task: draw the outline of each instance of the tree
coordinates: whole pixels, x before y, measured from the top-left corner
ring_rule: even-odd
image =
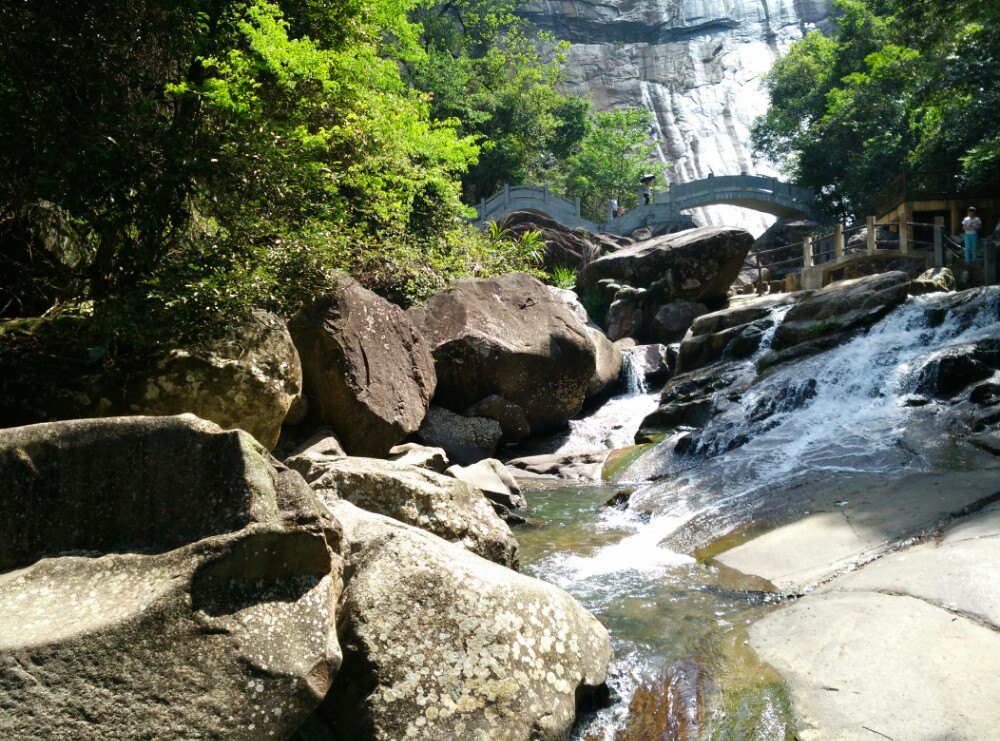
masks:
[[[643,174],[652,174],[660,183],[667,166],[655,158],[655,145],[648,138],[653,115],[643,108],[621,108],[592,114],[589,129],[582,141],[578,152],[570,158],[567,177],[568,193],[581,198],[583,214],[588,218],[600,222],[607,220],[607,206],[609,199],[614,198],[626,209],[638,205],[638,190]]]
[[[829,38],[814,31],[792,47],[788,55],[776,63],[766,80],[772,107],[752,128],[756,152],[781,162],[790,177],[817,190],[821,205],[833,214],[861,218],[873,212],[875,196],[904,165],[915,170],[959,170],[969,182],[983,178],[1000,166],[1000,127],[994,114],[1000,104],[1000,41],[994,30],[1000,17],[997,4],[981,0],[946,2],[939,0],[836,0],[837,16]]]

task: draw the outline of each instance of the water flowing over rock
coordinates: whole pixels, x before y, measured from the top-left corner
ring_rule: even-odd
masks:
[[[486,280],[461,280],[450,290],[431,296],[422,305],[408,310],[432,347],[439,382],[434,402],[458,413],[493,393],[521,407],[534,435],[559,428],[580,411],[596,369],[595,346],[584,328],[568,307],[535,278],[519,273]]]
[[[0,733],[9,738],[228,737],[259,739],[290,736],[323,698],[342,658],[335,635],[335,605],[340,592],[340,529],[298,475],[280,466],[247,433],[222,429],[186,414],[181,417],[140,417],[58,422],[0,431],[0,469],[6,484],[0,494],[4,515],[0,524],[0,690]]]
[[[547,741],[567,738],[573,723],[577,704],[603,686],[612,649],[605,629],[563,590],[512,572],[425,533],[359,510],[344,502],[334,502],[331,510],[344,527],[349,577],[340,606],[339,634],[345,653],[344,664],[312,725],[327,732],[319,737],[384,739],[425,738],[519,740],[531,738]]]
[[[389,461],[359,457],[330,458],[321,468],[321,475],[309,481],[310,485],[325,504],[340,498],[368,511],[378,513],[429,532],[449,541],[457,543],[482,557],[508,567],[516,568],[518,546],[509,528],[495,512],[482,492],[464,481],[423,469]]]
[[[831,0],[706,0],[699,2],[672,0],[603,0],[587,3],[576,0],[535,0],[522,12],[536,25],[572,43],[567,53],[568,90],[592,98],[599,109],[638,104],[654,112],[659,157],[675,166],[669,174],[670,181],[684,182],[709,176],[751,172],[764,175],[778,175],[770,164],[752,161],[749,150],[749,129],[755,117],[765,112],[768,102],[760,81],[776,59],[811,28],[826,21],[832,10]],[[703,224],[736,224],[760,234],[772,219],[732,207],[722,206],[699,210],[698,216]]]
[[[419,427],[435,388],[436,378],[430,348],[405,312],[347,277],[341,277],[335,289],[306,306],[290,320],[289,326],[302,358],[305,388],[311,411],[317,420],[332,427],[349,453],[356,455],[384,455]]]

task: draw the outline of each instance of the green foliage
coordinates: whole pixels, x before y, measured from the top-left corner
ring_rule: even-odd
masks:
[[[554,266],[548,273],[546,281],[548,284],[564,289],[574,289],[577,278],[577,274],[574,269],[564,266]]]
[[[836,0],[838,15],[830,38],[815,31],[793,46],[789,54],[777,62],[767,79],[772,108],[754,125],[753,138],[757,152],[783,162],[790,177],[819,191],[822,205],[833,214],[862,217],[873,212],[875,195],[905,165],[914,170],[941,171],[960,170],[971,182],[1000,167],[1000,125],[995,114],[1000,106],[1000,6],[987,0],[917,0]]]
[[[580,302],[586,311],[589,317],[597,324],[603,326],[608,311],[611,305],[611,300],[597,288],[592,288],[585,291],[579,296]]]
[[[570,195],[580,197],[582,212],[589,219],[602,223],[608,218],[608,200],[615,197],[622,207],[631,208],[638,204],[639,179],[646,173],[653,174],[659,184],[667,167],[655,157],[655,145],[649,141],[649,130],[653,114],[642,108],[620,108],[592,114],[589,128],[577,152],[570,158],[567,179],[567,190]]]
[[[492,196],[506,183],[531,183],[561,186],[566,161],[586,132],[589,101],[558,92],[564,48],[547,34],[535,32],[516,12],[524,0],[423,0],[413,17],[423,28],[421,53],[404,56],[406,74],[415,87],[428,93],[434,118],[456,120],[461,134],[471,136],[481,145],[481,154],[463,178],[463,192],[468,203]]]

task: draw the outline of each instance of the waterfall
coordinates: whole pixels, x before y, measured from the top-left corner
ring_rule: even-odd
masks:
[[[621,376],[624,391],[612,398],[588,416],[570,422],[570,433],[556,452],[561,453],[583,453],[629,446],[633,444],[635,435],[644,417],[656,409],[658,393],[650,391],[640,359],[632,349],[622,351],[623,362]]]
[[[626,4],[611,0],[535,0],[521,12],[537,26],[572,44],[567,51],[567,89],[594,100],[596,107],[606,109],[625,105],[645,107],[655,115],[653,129],[659,158],[674,166],[668,177],[672,182],[684,182],[714,175],[738,174],[743,170],[754,174],[777,175],[774,165],[751,158],[749,132],[754,119],[766,111],[768,101],[761,80],[776,59],[808,31],[826,23],[831,14],[832,0],[635,0]],[[695,212],[700,223],[742,226],[759,235],[774,218],[732,206],[715,206]]]

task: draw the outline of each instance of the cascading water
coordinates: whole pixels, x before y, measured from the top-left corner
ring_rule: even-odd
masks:
[[[982,341],[995,341],[1000,331],[1000,289],[992,288],[963,295],[943,294],[910,300],[864,333],[825,353],[779,367],[754,383],[755,363],[767,350],[768,336],[759,352],[738,371],[745,388],[734,403],[733,387],[719,394],[721,411],[697,434],[700,453],[681,455],[673,450],[677,437],[663,441],[633,478],[657,478],[636,487],[627,510],[599,507],[611,492],[607,489],[550,491],[532,498],[533,515],[547,524],[535,531],[519,532],[525,569],[568,590],[608,623],[616,642],[617,674],[613,685],[625,698],[665,666],[704,652],[706,643],[751,621],[765,608],[752,590],[731,588],[726,575],[698,562],[676,544],[676,533],[697,521],[712,523],[711,514],[726,511],[726,518],[716,526],[729,528],[752,519],[755,506],[823,477],[926,469],[934,466],[935,445],[948,440],[947,431],[935,419],[935,401],[914,396],[937,359]],[[732,715],[712,720],[724,735],[783,736],[780,691],[755,716],[754,730],[734,729]],[[593,718],[584,731],[612,738],[627,710],[624,701]],[[788,308],[780,306],[771,313],[777,326]],[[917,429],[924,437],[913,441]]]
[[[637,355],[630,348],[623,351],[622,382],[626,390],[611,399],[589,416],[571,422],[569,434],[556,452],[561,453],[583,453],[631,445],[642,419],[656,408],[658,395],[649,389],[641,363]]]

